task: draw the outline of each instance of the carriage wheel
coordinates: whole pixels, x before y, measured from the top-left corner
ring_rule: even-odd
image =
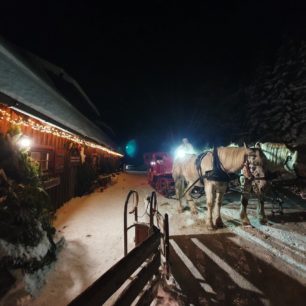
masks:
[[[163,195],[167,196],[168,190],[168,180],[164,178],[159,178],[158,180],[157,187],[157,191]]]
[[[149,172],[147,177],[148,179],[148,183],[153,187],[155,187],[155,183],[154,176],[152,172]]]

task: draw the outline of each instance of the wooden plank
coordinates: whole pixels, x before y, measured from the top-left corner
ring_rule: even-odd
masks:
[[[141,291],[149,280],[152,279],[153,275],[158,274],[158,270],[160,266],[160,254],[158,250],[156,250],[156,252],[151,262],[150,262],[144,267],[139,272],[134,279],[124,290],[120,295],[116,302],[115,301],[114,306],[120,306],[131,305],[131,304],[140,293]]]
[[[83,306],[87,305],[94,306],[101,306],[113,293],[117,291],[120,287],[130,276],[135,270],[139,268],[142,263],[157,249],[160,243],[160,239],[161,235],[158,229],[150,237],[141,244],[132,250],[123,258],[116,264],[111,268],[90,286],[80,295],[73,300],[68,306]]]
[[[59,185],[60,183],[60,178],[58,175],[57,177],[53,177],[47,180],[43,181],[43,186],[45,190],[47,190],[55,187]]]
[[[153,294],[153,290],[155,286],[156,286],[160,279],[158,276],[157,278],[153,280],[143,293],[140,298],[137,302],[136,306],[150,306],[152,302],[155,297]]]

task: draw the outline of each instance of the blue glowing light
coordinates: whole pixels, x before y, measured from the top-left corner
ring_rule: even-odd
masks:
[[[134,157],[136,155],[137,149],[137,144],[135,140],[133,139],[129,141],[128,142],[125,148],[126,154],[130,157]]]

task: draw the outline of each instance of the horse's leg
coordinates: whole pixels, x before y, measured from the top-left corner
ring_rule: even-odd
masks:
[[[271,211],[273,215],[277,212],[281,215],[283,215],[283,200],[280,194],[277,190],[273,185],[274,184],[270,184],[269,187],[271,188],[269,188],[272,195],[272,211]],[[275,203],[279,204],[278,205],[278,210],[275,211]]]
[[[215,204],[216,202],[216,216],[215,225],[217,228],[221,228],[225,226],[224,225],[221,216],[221,210],[222,202],[225,192],[226,192],[227,184],[223,183],[219,183],[221,184],[216,193]]]
[[[189,190],[186,194],[187,204],[190,206],[192,214],[198,214],[198,212],[197,207],[195,202],[191,196],[191,190]],[[192,184],[193,183],[188,183],[188,185],[186,189],[187,190]]]
[[[259,221],[261,224],[265,224],[267,223],[267,219],[265,214],[264,205],[264,198],[263,194],[258,193],[260,194],[257,195],[258,199],[257,212],[257,217]]]
[[[240,218],[242,222],[243,225],[250,225],[250,221],[247,215],[247,209],[248,201],[250,197],[250,193],[252,188],[252,185],[250,180],[245,179],[245,181],[243,187],[241,198],[240,213]]]
[[[214,228],[212,220],[212,215],[214,203],[215,193],[214,187],[212,181],[207,181],[209,180],[205,179],[205,188],[206,198],[207,210],[207,214],[206,225],[208,230],[213,230]]]
[[[267,223],[267,219],[265,214],[264,205],[264,192],[266,192],[268,188],[267,187],[269,186],[265,185],[263,189],[262,182],[259,180],[255,180],[253,184],[253,189],[258,199],[257,210],[257,217],[259,221],[261,224],[265,224]]]
[[[183,188],[184,184],[183,178],[179,177],[175,179],[175,186],[176,196],[179,202],[178,211],[180,214],[183,210],[182,200],[183,194]]]

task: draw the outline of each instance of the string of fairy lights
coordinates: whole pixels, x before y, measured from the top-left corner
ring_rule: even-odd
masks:
[[[123,157],[123,155],[107,148],[89,141],[85,140],[78,136],[64,131],[52,126],[45,124],[41,124],[36,122],[29,118],[26,119],[20,115],[15,114],[19,119],[14,119],[11,113],[4,109],[0,108],[0,120],[5,120],[11,124],[16,125],[27,127],[31,127],[33,130],[63,138],[76,143],[96,149],[98,149],[108,153],[109,154],[120,157]]]

